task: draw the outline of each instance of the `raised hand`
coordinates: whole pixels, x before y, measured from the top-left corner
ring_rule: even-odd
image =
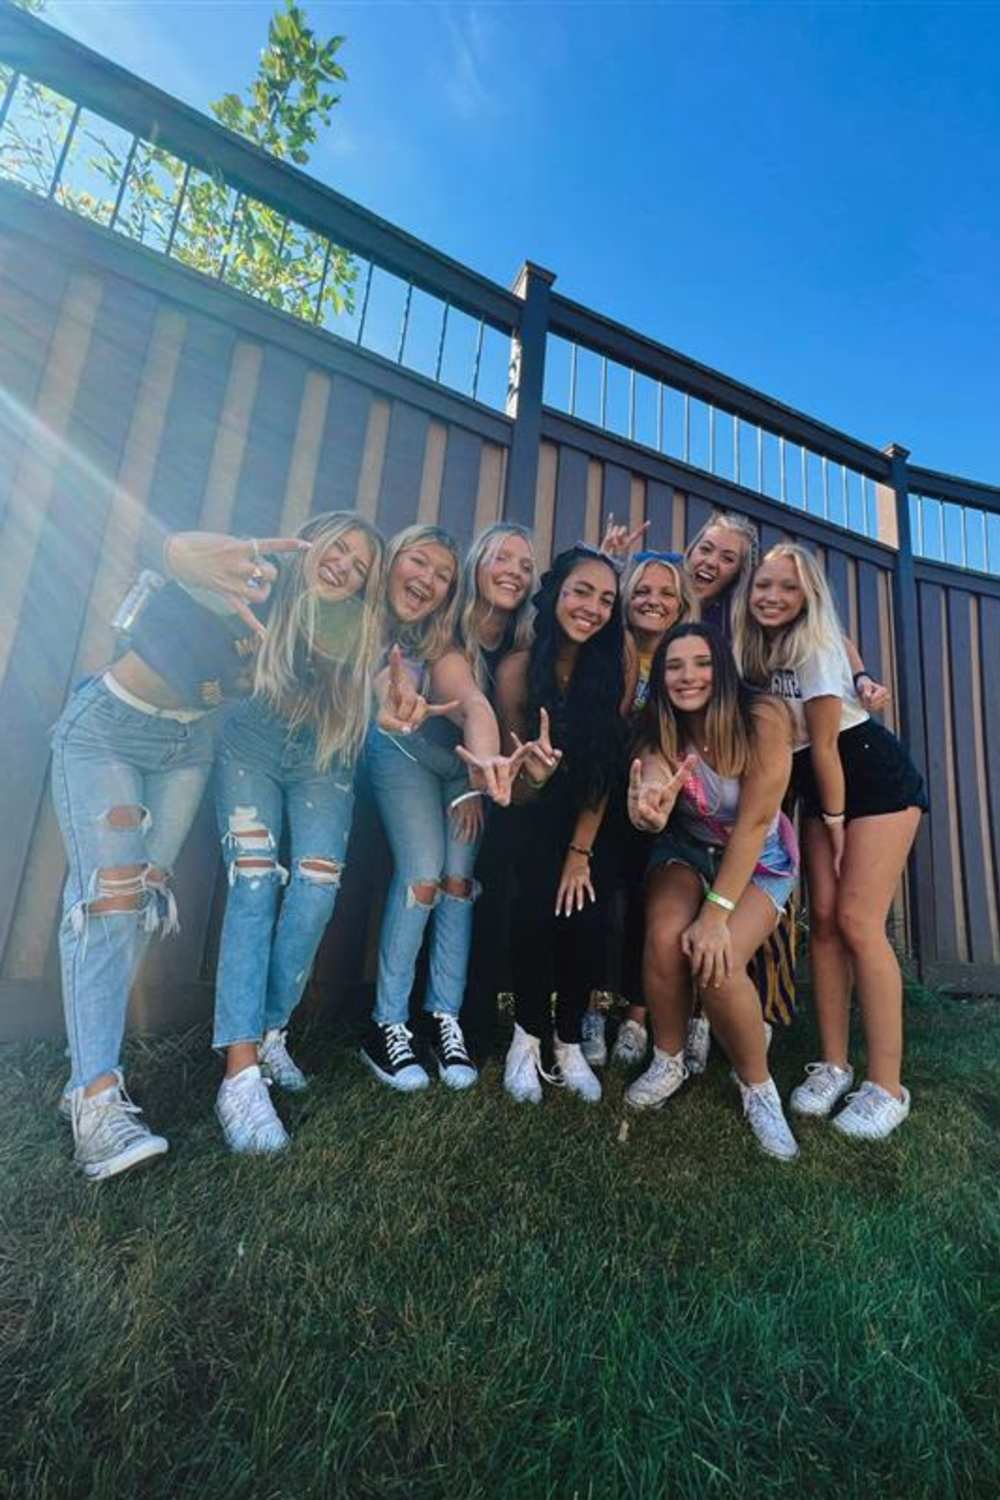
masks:
[[[683,785],[696,763],[695,755],[687,755],[676,771],[667,779],[648,780],[643,778],[643,766],[640,758],[633,761],[630,770],[628,794],[628,811],[630,819],[634,826],[644,832],[659,833],[665,826]]]
[[[862,707],[869,712],[880,712],[886,708],[891,701],[891,692],[887,686],[876,681],[867,673],[859,673],[855,679],[855,685],[858,698]]]
[[[416,689],[403,664],[402,654],[398,644],[390,649],[385,696],[377,716],[378,727],[391,732],[409,734],[419,728],[428,717],[445,715],[459,707],[459,699],[443,704],[430,704]]]
[[[650,525],[648,520],[631,532],[625,524],[615,524],[613,514],[609,514],[604,536],[599,549],[610,556],[624,558],[631,552],[636,542],[640,540]]]
[[[478,756],[467,750],[465,746],[456,746],[456,753],[469,769],[470,784],[473,789],[484,792],[500,806],[509,806],[511,799],[513,784],[521,765],[528,755],[529,747],[521,745],[512,756]]]
[[[531,785],[538,789],[547,782],[557,769],[562,757],[562,750],[553,747],[550,736],[550,723],[547,711],[543,706],[540,710],[540,726],[538,738],[524,743],[512,731],[511,736],[516,752],[521,758],[522,766]]]
[[[263,637],[267,632],[248,605],[266,601],[277,576],[277,568],[267,560],[267,555],[277,555],[309,550],[310,543],[299,538],[278,537],[241,539],[224,534],[205,532],[184,532],[171,535],[163,546],[164,566],[173,578],[187,587],[205,589],[219,594],[256,633]]]

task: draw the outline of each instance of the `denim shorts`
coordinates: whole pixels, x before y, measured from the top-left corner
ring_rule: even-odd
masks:
[[[669,826],[655,838],[649,858],[646,874],[663,865],[680,864],[692,869],[699,876],[704,892],[713,886],[727,846],[707,844],[686,835],[681,830]],[[789,874],[783,874],[754,870],[750,882],[766,895],[779,914],[783,913],[797,882],[797,870],[793,869]]]

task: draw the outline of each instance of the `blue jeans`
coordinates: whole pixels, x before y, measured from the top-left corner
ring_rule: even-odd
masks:
[[[195,817],[212,765],[214,726],[212,714],[187,723],[138,710],[114,697],[98,678],[83,683],[71,697],[52,732],[52,791],[69,864],[59,934],[64,1008],[71,1061],[70,1089],[85,1086],[118,1066],[130,989],[150,933],[176,931],[178,923],[168,875]],[[128,909],[92,911],[92,904],[106,901]]]
[[[223,925],[217,975],[213,1045],[219,1049],[238,1042],[260,1041],[266,1031],[284,1028],[302,995],[319,945],[334,908],[344,866],[353,810],[353,772],[335,761],[325,773],[315,769],[315,738],[308,728],[291,733],[286,723],[260,700],[252,698],[234,710],[226,722],[221,741],[217,777],[217,810],[230,886]],[[277,853],[286,816],[290,835],[291,874],[278,863]]]
[[[374,1020],[384,1025],[407,1021],[416,964],[427,924],[433,912],[429,975],[424,1010],[457,1016],[461,1010],[470,948],[475,887],[472,878],[479,842],[461,843],[454,835],[448,811],[451,800],[469,790],[467,772],[454,753],[417,735],[410,737],[392,735],[372,725],[366,746],[372,786],[395,862],[381,926]],[[470,881],[470,896],[458,897],[441,890],[441,882],[449,878]],[[437,888],[432,902],[418,901],[412,887],[429,884]]]

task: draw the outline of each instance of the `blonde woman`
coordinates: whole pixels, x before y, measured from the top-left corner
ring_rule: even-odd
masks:
[[[440,1078],[449,1088],[466,1089],[478,1080],[459,1022],[467,969],[476,885],[472,875],[483,825],[483,796],[510,802],[511,761],[501,755],[497,719],[465,652],[454,643],[459,565],[454,539],[440,528],[416,524],[397,535],[388,548],[383,623],[389,661],[377,680],[381,709],[367,740],[368,771],[395,865],[380,933],[375,1011],[360,1054],[380,1082],[404,1093],[427,1087],[430,1079],[413,1051],[408,1019],[417,959],[428,922],[432,922],[428,985],[424,1007],[431,1032],[431,1049]]]
[[[852,967],[867,1043],[867,1077],[832,1123],[848,1137],[883,1139],[907,1117],[911,1099],[900,1078],[902,1055],[902,985],[898,962],[886,935],[886,918],[927,801],[920,776],[897,739],[870,718],[855,689],[836,610],[823,575],[809,551],[792,543],[772,547],[758,566],[735,621],[734,642],[744,675],[787,700],[796,722],[794,783],[801,801],[810,916],[810,963],[823,1055],[792,1095],[791,1108],[804,1116],[827,1117],[855,1081],[847,1058]]]
[[[379,648],[379,612],[383,542],[376,530],[354,512],[332,512],[313,517],[298,534],[311,548],[285,564],[273,593],[266,638],[257,658],[254,695],[227,718],[219,750],[217,809],[229,884],[216,982],[214,1047],[225,1052],[226,1066],[215,1109],[227,1144],[235,1153],[283,1150],[289,1139],[268,1095],[271,1083],[291,1092],[306,1088],[306,1079],[287,1051],[286,1029],[305,987],[319,943],[333,911],[343,872],[353,810],[354,767],[367,732],[373,670]],[[286,822],[289,836],[289,869],[278,864],[278,849]]]

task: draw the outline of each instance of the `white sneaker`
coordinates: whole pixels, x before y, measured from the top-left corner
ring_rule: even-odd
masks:
[[[898,1099],[875,1083],[865,1079],[858,1091],[848,1095],[846,1107],[832,1120],[832,1127],[842,1134],[854,1139],[875,1140],[885,1139],[906,1119],[910,1111],[911,1099],[909,1091],[903,1088],[903,1099]]]
[[[289,1092],[301,1092],[308,1088],[307,1078],[288,1053],[286,1043],[287,1029],[272,1029],[265,1033],[259,1048],[260,1067],[263,1075],[269,1078],[283,1090]]]
[[[702,1074],[706,1069],[711,1043],[711,1034],[710,1023],[705,1015],[694,1015],[688,1020],[684,1051],[684,1064],[689,1074]]]
[[[607,1051],[605,1031],[605,1017],[603,1011],[588,1007],[581,1020],[581,1049],[585,1060],[592,1067],[603,1067],[607,1061]]]
[[[540,1041],[515,1023],[513,1037],[506,1056],[504,1070],[504,1090],[518,1102],[540,1103],[542,1099],[541,1077],[543,1073],[540,1054]]]
[[[790,1097],[790,1109],[801,1116],[819,1118],[828,1116],[835,1105],[850,1089],[854,1078],[853,1069],[840,1067],[826,1062],[814,1062],[806,1066],[806,1080],[794,1089]]]
[[[768,1154],[781,1160],[792,1160],[799,1155],[799,1147],[786,1122],[778,1092],[773,1080],[769,1078],[765,1083],[757,1085],[747,1085],[738,1080],[743,1102],[744,1113],[761,1149]]]
[[[116,1082],[91,1097],[84,1097],[83,1088],[78,1088],[69,1096],[71,1121],[75,1145],[74,1161],[88,1179],[99,1180],[121,1173],[150,1158],[168,1152],[168,1142],[163,1137],[154,1135],[139,1117],[141,1112],[125,1091],[121,1070],[114,1069]]]
[[[580,1044],[563,1042],[556,1036],[553,1046],[555,1064],[558,1075],[567,1090],[592,1103],[600,1101],[602,1092],[600,1081],[592,1070]]]
[[[265,1154],[281,1151],[289,1144],[289,1138],[272,1105],[269,1094],[271,1080],[263,1077],[258,1066],[250,1065],[232,1078],[224,1079],[217,1095],[215,1110],[227,1144],[234,1153]]]
[[[611,1056],[611,1064],[624,1067],[631,1067],[645,1060],[648,1049],[649,1041],[647,1028],[633,1019],[627,1018],[622,1023],[617,1034]]]
[[[632,1109],[659,1108],[679,1089],[688,1076],[683,1053],[670,1054],[654,1047],[652,1059],[648,1067],[631,1085],[625,1092],[625,1102]]]

